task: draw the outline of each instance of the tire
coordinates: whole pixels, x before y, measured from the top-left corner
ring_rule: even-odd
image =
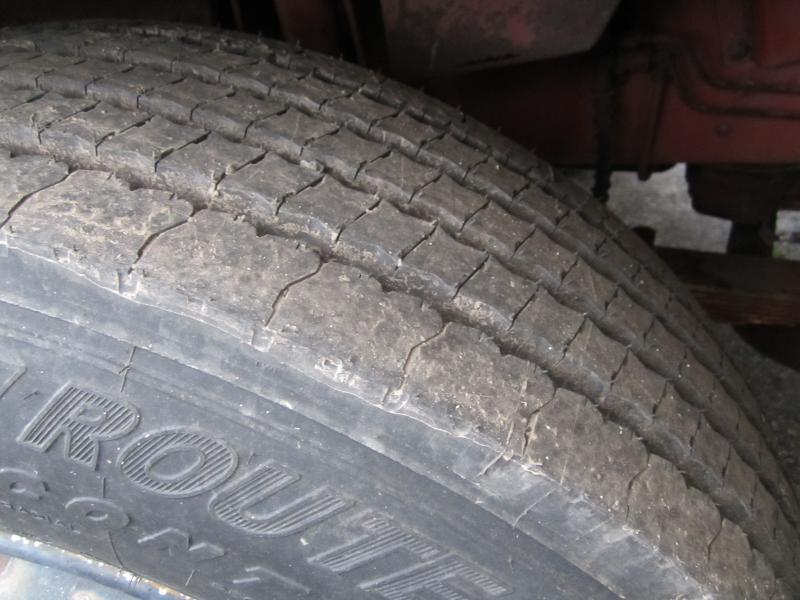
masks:
[[[280,598],[789,598],[798,595],[798,503],[765,440],[764,425],[750,392],[711,334],[700,311],[654,254],[586,194],[509,140],[437,101],[360,68],[274,42],[177,26],[83,23],[3,30],[0,63],[0,333],[0,530],[53,543],[159,581],[200,600]]]

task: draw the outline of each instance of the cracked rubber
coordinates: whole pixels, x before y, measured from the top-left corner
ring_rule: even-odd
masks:
[[[438,101],[352,65],[258,38],[173,26],[85,23],[2,30],[0,48],[0,322],[4,343],[0,350],[0,528],[53,542],[151,577],[201,600],[223,598],[644,598],[791,598],[800,593],[799,506],[765,439],[765,427],[746,384],[711,333],[698,307],[650,250],[585,193],[514,143]]]

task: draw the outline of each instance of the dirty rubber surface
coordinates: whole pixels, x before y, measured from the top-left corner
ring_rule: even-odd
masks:
[[[646,226],[656,230],[656,246],[724,253],[730,228],[729,221],[699,214],[692,209],[683,164],[654,175],[646,182],[639,181],[635,173],[615,173],[612,178],[612,185],[608,208],[630,227]],[[776,451],[782,466],[796,491],[800,492],[800,372],[785,366],[761,354],[738,335],[731,327],[718,325],[716,329],[730,355],[741,368],[753,391],[767,421],[775,434]],[[576,171],[571,174],[585,187],[591,187],[592,172]]]
[[[731,327],[719,326],[719,334],[728,345],[729,354],[741,367],[754,392],[766,419],[775,433],[777,455],[787,476],[796,491],[800,493],[800,372],[782,365],[758,352],[749,345]]]
[[[10,39],[0,79],[10,92],[0,123],[0,174],[13,184],[3,203],[6,251],[0,258],[0,320],[9,332],[4,356],[6,423],[0,454],[13,465],[6,476],[26,503],[48,498],[49,512],[34,524],[27,504],[5,502],[9,528],[51,535],[204,598],[248,597],[250,586],[280,587],[285,599],[323,588],[329,598],[376,596],[400,600],[423,590],[450,598],[452,578],[467,579],[476,594],[551,598],[664,597],[783,598],[799,582],[794,563],[800,507],[759,433],[758,407],[688,296],[649,248],[606,211],[534,158],[458,113],[380,77],[316,56],[255,40],[180,29],[18,32]],[[102,431],[104,459],[96,442],[50,452],[64,427]],[[285,489],[272,512],[253,514],[248,507]],[[402,545],[405,558],[375,550],[385,534]],[[73,424],[73,407],[114,415]],[[250,563],[265,546],[260,536],[270,536],[270,565]],[[164,520],[178,510],[192,531],[178,531]],[[65,475],[64,460],[85,477],[79,490]]]

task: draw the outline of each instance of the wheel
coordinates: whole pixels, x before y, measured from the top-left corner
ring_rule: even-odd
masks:
[[[102,560],[201,600],[321,597],[409,599],[558,598],[788,598],[798,593],[798,504],[767,443],[754,399],[692,302],[655,255],[585,193],[509,140],[430,97],[346,63],[251,37],[173,26],[87,23],[2,30],[0,85],[0,237],[0,530]]]

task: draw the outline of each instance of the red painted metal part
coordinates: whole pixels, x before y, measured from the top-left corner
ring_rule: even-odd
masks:
[[[677,87],[671,83],[666,85],[658,114],[652,115],[657,81],[650,72],[628,72],[615,94],[611,136],[610,163],[627,168],[639,167],[643,156],[649,155],[649,164],[655,166],[684,162],[707,163],[800,163],[800,120],[727,114],[695,109],[685,101]],[[450,79],[444,86],[433,89],[447,100],[460,103],[465,111],[484,121],[499,127],[526,145],[536,148],[542,156],[555,163],[567,165],[593,165],[597,158],[596,149],[595,104],[593,94],[596,66],[592,60],[572,59],[488,72]],[[655,121],[652,147],[648,149],[646,133],[649,123]]]
[[[397,74],[417,79],[421,76],[434,73],[477,69],[499,65],[526,62],[547,57],[562,56],[587,50],[598,40],[620,0],[460,0],[448,2],[441,0],[382,0],[383,17],[392,70]]]
[[[341,51],[338,27],[333,3],[329,0],[275,0],[274,4],[284,37],[287,41],[300,43],[307,48],[331,55],[339,55]]]
[[[628,17],[633,23],[621,38],[609,40],[606,50],[614,56],[614,92],[608,160],[612,166],[644,169],[681,162],[707,163],[780,164],[800,162],[800,34],[785,43],[772,42],[770,36],[787,37],[785,23],[800,24],[800,2],[779,2],[775,0],[722,0],[710,1],[674,0],[638,3]],[[596,50],[579,56],[438,78],[429,83],[436,93],[463,106],[464,110],[505,130],[520,141],[536,148],[547,160],[566,165],[591,165],[597,161],[597,125],[596,81],[608,55]]]
[[[798,35],[797,8],[797,0],[763,0],[754,4],[753,21],[754,49],[757,62],[761,65],[767,67],[783,66],[800,61],[800,35]]]

